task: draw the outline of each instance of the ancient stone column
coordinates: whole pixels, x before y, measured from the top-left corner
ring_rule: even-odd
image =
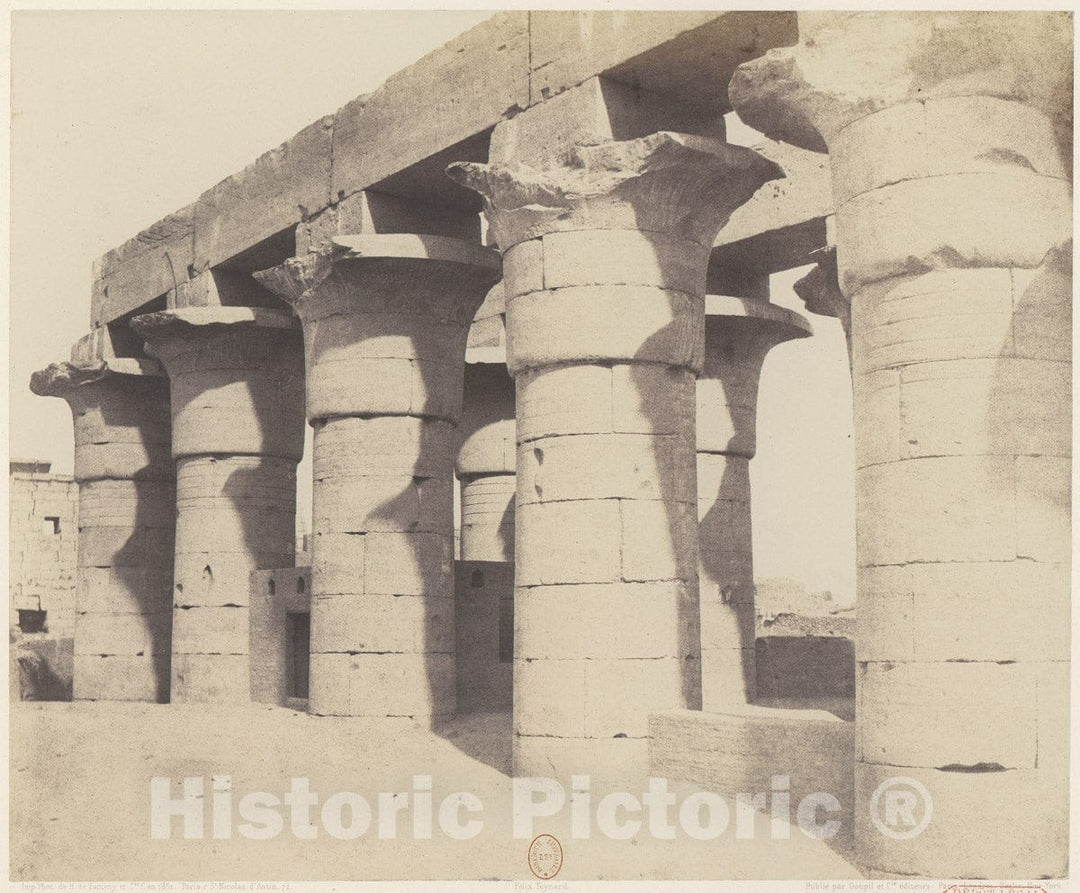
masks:
[[[702,708],[711,711],[751,702],[756,692],[755,655],[755,615],[749,463],[756,451],[756,410],[760,373],[767,353],[776,345],[811,334],[811,326],[801,315],[765,301],[709,294],[707,306],[704,368],[697,384],[697,459],[700,554],[699,569],[701,613]]]
[[[550,776],[617,768],[631,775],[646,771],[647,714],[658,710],[700,706],[694,394],[704,352],[704,294],[708,254],[719,227],[762,183],[782,175],[778,167],[749,150],[709,138],[662,132],[644,138],[578,147],[563,155],[528,164],[518,161],[452,166],[450,176],[482,193],[494,240],[503,252],[509,370],[516,380],[517,468],[514,690],[514,774]]]
[[[857,479],[858,673],[855,829],[860,860],[886,872],[953,877],[1043,877],[1063,874],[1068,854],[1070,387],[1070,194],[1071,22],[1067,13],[949,13],[800,14],[801,45],[774,51],[738,69],[729,93],[745,122],[767,133],[831,152],[840,287],[851,302]]]
[[[31,388],[38,395],[63,397],[72,409],[75,442],[74,475],[79,487],[79,524],[75,622],[73,698],[77,700],[132,700],[166,702],[169,698],[175,475],[170,453],[169,383],[154,360],[81,358],[78,362],[54,364],[32,375]]]
[[[461,430],[462,442],[457,456],[456,471],[460,486],[460,558],[467,561],[513,561],[515,516],[516,470],[516,454],[514,385],[504,363],[471,363],[466,366]]]
[[[249,639],[250,571],[292,566],[295,552],[295,467],[303,452],[303,377],[302,340],[297,322],[285,311],[239,307],[206,307],[161,312],[136,317],[131,323],[166,369],[171,383],[173,430],[172,454],[176,461],[176,534],[172,658],[172,700],[178,702],[244,702],[250,699]]]
[[[498,253],[459,239],[426,235],[388,234],[335,237],[328,252],[316,251],[256,276],[293,305],[303,324],[307,359],[307,412],[314,434],[310,711],[317,714],[412,717],[425,722],[454,713],[456,697],[453,595],[453,483],[468,326],[484,295],[499,277]]]

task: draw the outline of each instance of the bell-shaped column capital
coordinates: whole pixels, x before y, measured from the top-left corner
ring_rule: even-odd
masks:
[[[336,314],[364,312],[411,313],[468,324],[489,289],[501,278],[501,261],[497,251],[461,239],[427,234],[396,233],[335,236],[329,242],[329,251],[315,251],[286,261],[280,266],[253,274],[257,280],[292,306],[304,322]]]
[[[795,312],[768,302],[720,295],[707,295],[705,366],[697,385],[697,452],[702,453],[719,453],[752,458],[756,450],[756,408],[761,368],[767,354],[774,347],[786,341],[808,337],[812,334],[812,326],[806,318]]]
[[[133,318],[131,325],[146,342],[146,351],[161,361],[169,376],[172,394],[173,454],[176,458],[198,455],[265,455],[298,460],[303,453],[303,348],[299,323],[287,310],[243,307],[197,307],[152,313]]]
[[[467,241],[450,237],[404,233],[339,236],[331,239],[329,251],[316,251],[255,275],[265,286],[291,304],[304,324],[307,368],[307,407],[309,420],[354,416],[414,416],[455,421],[460,410],[468,326],[488,291],[503,275],[499,252]]]
[[[505,473],[512,474],[516,472],[516,454],[515,385],[504,363],[471,363],[466,365],[463,408],[459,431],[462,439],[456,463],[456,470],[459,477],[477,474]]]
[[[799,13],[800,44],[792,47],[775,48],[737,68],[729,85],[729,96],[742,121],[770,137],[816,151],[832,150],[835,137],[851,122],[899,104],[973,96],[992,97],[1033,106],[1052,119],[1071,114],[1071,15],[1062,11],[955,11],[888,11],[803,12]]]
[[[68,403],[72,412],[74,431],[74,475],[77,481],[170,479],[173,474],[170,447],[169,385],[163,370],[155,360],[127,358],[54,363],[32,374],[30,388],[36,395],[60,397]]]
[[[493,238],[503,252],[520,243],[556,232],[588,230],[635,230],[687,241],[710,248],[719,230],[733,213],[764,183],[784,176],[779,166],[747,148],[730,145],[719,139],[663,131],[638,139],[578,146],[538,167],[521,163],[453,163],[447,171],[453,180],[482,194]]]

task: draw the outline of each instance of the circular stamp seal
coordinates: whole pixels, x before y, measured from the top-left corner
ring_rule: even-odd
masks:
[[[549,834],[540,834],[531,841],[528,851],[528,861],[530,869],[537,878],[546,880],[555,877],[561,869],[563,862],[563,851],[560,843],[557,838]]]

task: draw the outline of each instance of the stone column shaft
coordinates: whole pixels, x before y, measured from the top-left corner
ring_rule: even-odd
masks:
[[[172,698],[179,702],[244,702],[250,699],[249,616],[251,570],[292,566],[295,554],[295,467],[303,448],[302,343],[298,326],[287,312],[224,306],[171,311],[137,317],[132,323],[168,371],[171,383],[177,511],[173,625]]]
[[[62,397],[71,405],[75,432],[75,477],[79,486],[79,534],[77,567],[73,697],[77,700],[135,700],[165,702],[169,697],[169,680],[174,517],[174,471],[169,454],[170,426],[167,380],[156,361],[115,359],[93,363],[82,362],[56,364],[34,374],[30,386],[36,394]]]
[[[779,169],[752,152],[710,139],[662,133],[641,139],[582,147],[537,168],[519,163],[457,166],[450,174],[483,194],[492,233],[504,256],[509,369],[516,379],[517,467],[514,681],[515,775],[566,775],[576,771],[645,771],[648,713],[700,704],[695,447],[694,442],[695,378],[703,362],[705,274],[712,240],[726,217]]]
[[[466,365],[463,415],[461,429],[463,440],[458,453],[456,469],[461,491],[460,554],[461,560],[500,561],[513,562],[516,478],[516,428],[514,404],[514,384],[504,364],[477,363]]]
[[[756,452],[756,411],[760,371],[769,349],[787,340],[809,336],[810,324],[798,314],[764,301],[710,295],[706,329],[705,366],[697,385],[697,450],[702,660],[702,707],[708,710],[749,703],[756,694],[755,611],[749,462]]]
[[[265,284],[293,303],[303,323],[307,357],[308,417],[314,429],[310,711],[317,714],[412,717],[429,721],[454,713],[456,698],[453,592],[453,478],[468,323],[500,270],[497,253],[456,238],[399,234],[337,237],[328,253],[315,252],[258,275]]]
[[[774,135],[829,147],[835,200],[839,285],[850,300],[855,422],[858,572],[856,830],[860,859],[889,872],[960,877],[1047,877],[1064,873],[1068,854],[1070,386],[1070,193],[1071,23],[1066,13],[953,13],[799,16],[803,43],[746,64],[737,72],[729,92],[745,121]],[[869,819],[873,794],[889,777],[914,778],[933,798],[932,819],[914,839],[883,835]]]

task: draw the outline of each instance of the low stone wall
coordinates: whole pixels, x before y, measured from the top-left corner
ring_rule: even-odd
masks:
[[[513,620],[514,564],[509,562],[457,561],[456,566],[455,589],[455,611],[457,666],[457,695],[459,712],[485,712],[511,709],[513,697]]]
[[[294,707],[306,707],[310,629],[310,567],[255,571],[251,574],[250,623],[251,699],[258,702]]]

